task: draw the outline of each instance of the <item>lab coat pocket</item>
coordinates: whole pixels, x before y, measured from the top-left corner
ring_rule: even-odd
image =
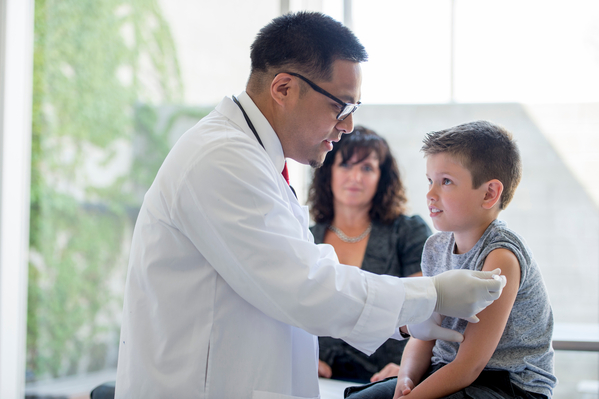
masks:
[[[260,391],[253,391],[252,399],[318,399],[319,397],[320,396],[308,397],[304,397],[284,395],[284,394],[270,392]]]

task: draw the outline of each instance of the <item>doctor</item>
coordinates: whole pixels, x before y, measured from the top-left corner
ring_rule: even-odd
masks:
[[[134,231],[126,287],[116,386],[116,398],[229,398],[282,399],[319,397],[317,335],[338,337],[369,354],[391,336],[401,338],[409,331],[419,338],[461,340],[433,322],[432,312],[461,317],[473,316],[500,296],[502,285],[490,275],[457,271],[430,278],[403,279],[371,274],[354,267],[340,265],[331,246],[313,244],[306,208],[300,205],[283,175],[286,157],[317,168],[340,136],[353,130],[352,114],[360,105],[361,63],[368,58],[364,48],[347,28],[320,13],[296,13],[277,18],[261,30],[251,48],[252,69],[245,93],[223,99],[213,112],[184,134],[170,152],[146,195]]]

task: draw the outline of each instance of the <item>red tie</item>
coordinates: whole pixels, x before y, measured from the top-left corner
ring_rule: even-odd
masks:
[[[289,174],[288,175],[288,170],[286,162],[285,161],[284,167],[282,171],[282,175],[287,183],[289,185],[290,185]]]

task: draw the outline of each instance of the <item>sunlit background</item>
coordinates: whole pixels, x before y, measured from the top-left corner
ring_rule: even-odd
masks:
[[[369,61],[363,64],[362,107],[355,115],[355,122],[371,128],[387,138],[398,160],[408,189],[410,212],[426,217],[424,163],[419,150],[424,133],[477,119],[487,119],[506,127],[518,139],[524,162],[524,178],[510,207],[500,216],[527,240],[540,266],[550,294],[558,329],[565,339],[599,341],[599,51],[599,2],[595,0],[546,1],[536,0],[218,0],[35,0],[32,119],[31,186],[28,265],[26,359],[23,371],[28,397],[85,398],[90,386],[115,378],[122,299],[130,239],[138,208],[160,164],[177,138],[226,96],[243,91],[249,74],[249,47],[259,29],[284,11],[321,10],[351,27],[369,52]],[[560,381],[554,399],[599,398],[599,352],[557,350],[555,371]],[[292,162],[291,179],[301,201],[305,201],[311,170]],[[7,326],[0,324],[0,336],[6,336]]]

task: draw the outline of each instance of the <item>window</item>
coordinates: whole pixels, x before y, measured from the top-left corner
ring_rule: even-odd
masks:
[[[282,2],[292,10],[311,9],[325,12],[340,20],[345,17],[343,0],[255,0],[248,2],[178,0],[120,1],[47,0],[35,2],[35,46],[33,84],[33,130],[30,249],[27,339],[27,378],[33,393],[36,381],[115,369],[129,240],[141,201],[165,155],[177,138],[225,96],[243,91],[249,72],[249,47],[257,31],[280,12]],[[599,5],[594,0],[575,0],[567,3],[511,0],[481,2],[473,0],[394,1],[390,0],[345,0],[353,5],[352,27],[369,52],[370,60],[363,65],[363,106],[355,116],[356,122],[374,129],[388,139],[402,167],[412,211],[426,216],[424,165],[419,149],[424,133],[475,119],[488,119],[511,129],[519,142],[524,162],[524,179],[503,218],[528,241],[543,272],[550,293],[557,323],[591,325],[599,324],[599,183],[597,175],[599,112]],[[561,381],[555,399],[573,397],[581,380],[597,380],[598,353],[559,352],[555,368]],[[289,171],[301,201],[305,200],[310,168],[296,165]]]

